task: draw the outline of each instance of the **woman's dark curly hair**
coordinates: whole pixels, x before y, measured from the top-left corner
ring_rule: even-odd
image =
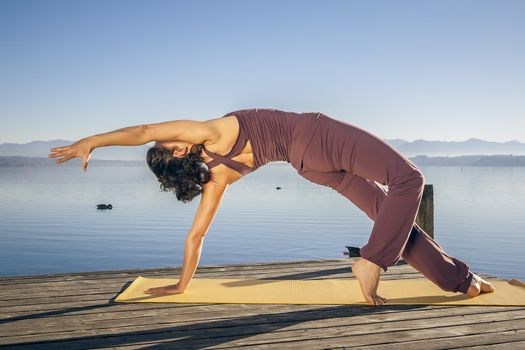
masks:
[[[173,149],[158,147],[151,147],[147,153],[147,163],[149,168],[156,176],[160,184],[161,191],[172,191],[178,200],[185,203],[192,200],[196,196],[202,193],[202,186],[209,181],[211,176],[209,170],[205,167],[201,156],[201,152],[204,146],[201,144],[191,146],[190,152],[181,158],[173,157]]]

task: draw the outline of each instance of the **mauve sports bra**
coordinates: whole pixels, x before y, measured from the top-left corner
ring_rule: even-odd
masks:
[[[245,175],[255,170],[255,168],[252,168],[242,163],[230,158],[237,156],[244,148],[248,139],[244,131],[243,124],[240,117],[236,115],[237,119],[239,123],[239,131],[237,139],[234,145],[228,154],[224,156],[215,153],[208,150],[204,147],[203,149],[207,155],[213,158],[210,162],[205,165],[210,169],[221,163],[237,171],[243,175]],[[230,112],[222,117],[223,118],[231,114]]]
[[[213,159],[205,165],[210,169],[221,163],[244,175],[249,174],[266,163],[274,161],[285,161],[291,163],[299,172],[302,166],[301,160],[305,150],[320,118],[321,113],[307,112],[303,113],[289,112],[275,109],[263,108],[254,108],[238,110],[228,113],[221,117],[235,115],[239,123],[239,133],[236,141],[230,152],[224,156],[210,151],[204,147],[205,153]],[[230,158],[239,155],[246,144],[249,139],[253,154],[253,168]]]

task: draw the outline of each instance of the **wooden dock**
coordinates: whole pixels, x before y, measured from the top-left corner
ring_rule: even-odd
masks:
[[[450,349],[455,348],[496,349],[525,349],[525,307],[506,307],[399,305],[386,306],[316,305],[198,304],[142,303],[114,303],[114,299],[139,275],[146,277],[178,277],[179,267],[153,269],[125,270],[26,276],[0,277],[1,292],[0,323],[0,348],[25,349],[229,349],[233,348],[282,349],[331,349],[335,348],[370,349]],[[199,267],[195,277],[222,278],[268,278],[299,279],[354,278],[350,268],[352,258]],[[382,272],[382,279],[424,278],[421,274],[401,261],[386,273]],[[482,277],[494,277],[478,273]]]

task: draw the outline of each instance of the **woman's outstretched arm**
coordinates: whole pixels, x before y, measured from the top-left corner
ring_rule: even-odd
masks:
[[[142,145],[154,141],[183,141],[195,144],[200,144],[218,135],[217,132],[210,122],[205,121],[201,121],[180,119],[171,121],[156,123],[139,125],[127,127],[101,134],[94,135],[87,138],[94,148],[108,146],[133,146]]]
[[[204,191],[192,226],[186,238],[185,242],[183,262],[179,280],[177,284],[161,287],[151,288],[145,291],[146,294],[156,295],[169,294],[176,294],[183,293],[193,277],[199,262],[204,239],[217,212],[225,192],[228,186],[224,181],[214,182],[211,181],[204,185]]]
[[[199,145],[207,140],[214,140],[218,137],[218,133],[215,127],[206,121],[182,120],[171,121],[151,124],[144,124],[127,127],[104,133],[89,136],[67,146],[51,148],[51,152],[48,157],[53,158],[62,157],[61,159],[57,159],[56,163],[61,163],[77,157],[82,160],[82,168],[86,172],[88,161],[94,148],[109,146],[136,146],[145,144],[154,141],[184,141]]]
[[[90,143],[91,147],[94,149],[99,147],[114,146],[135,146],[142,145],[151,141],[147,137],[147,131],[148,127],[147,123],[142,125],[138,125],[121,128],[113,131],[94,135],[82,139]]]
[[[193,277],[199,262],[203,243],[206,235],[217,212],[224,195],[226,189],[228,185],[224,183],[217,183],[209,181],[205,186],[201,201],[193,222],[191,229],[186,238],[185,244],[183,265],[181,272],[179,284],[185,289]]]

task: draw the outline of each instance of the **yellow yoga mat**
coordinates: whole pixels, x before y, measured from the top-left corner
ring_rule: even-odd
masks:
[[[179,279],[165,278],[146,278],[139,275],[130,286],[115,299],[116,302],[197,303],[274,304],[364,304],[369,305],[362,296],[358,280],[352,279],[290,280],[266,279],[221,279],[193,278],[183,294],[165,295],[152,295],[143,293],[148,289],[177,283]],[[471,298],[462,293],[445,292],[426,278],[416,279],[381,280],[378,289],[378,294],[387,299],[386,305],[413,304],[462,305],[525,306],[525,283],[517,279],[513,279],[509,281],[492,281],[488,279],[495,287],[495,291],[491,293],[482,293],[477,297]]]

